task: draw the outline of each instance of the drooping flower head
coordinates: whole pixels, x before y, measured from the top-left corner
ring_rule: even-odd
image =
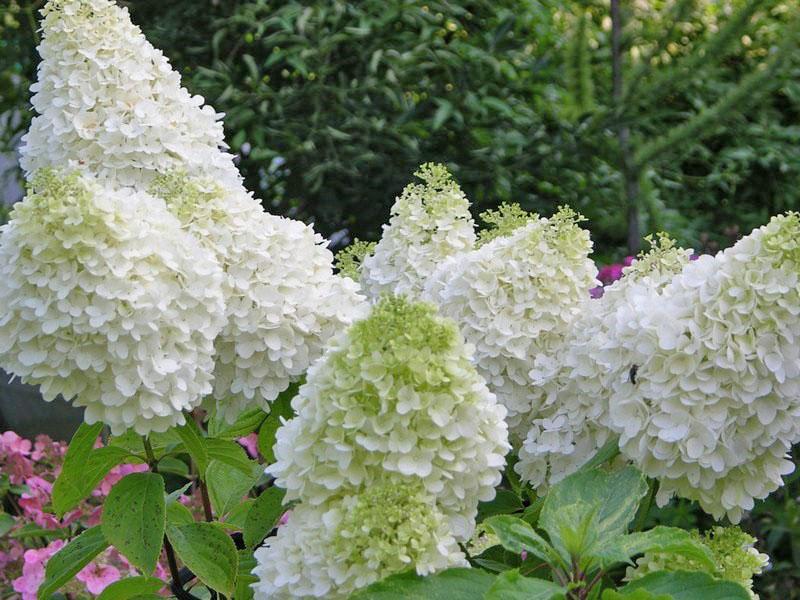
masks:
[[[418,297],[427,279],[445,258],[473,249],[475,241],[474,223],[469,211],[469,202],[444,165],[426,163],[414,174],[424,182],[409,184],[395,202],[391,210],[392,215],[388,225],[384,225],[382,237],[371,255],[364,257],[361,267],[362,287],[373,300],[384,294],[408,295],[412,298]]]
[[[607,426],[610,392],[615,388],[630,389],[630,379],[637,380],[630,362],[615,344],[612,334],[626,336],[634,344],[637,334],[632,316],[642,296],[649,298],[652,293],[662,290],[689,262],[691,251],[676,246],[674,241],[663,233],[656,238],[647,238],[653,247],[623,269],[624,276],[606,288],[602,297],[587,302],[579,317],[571,323],[569,332],[557,357],[558,371],[541,384],[546,399],[528,422],[515,470],[541,494],[550,486],[582,467],[612,436]]]
[[[52,400],[59,394],[85,408],[86,421],[107,423],[115,434],[132,427],[142,434],[183,423],[182,411],[194,408],[211,390],[215,338],[223,326],[222,274],[213,256],[184,231],[161,200],[129,188],[113,189],[84,174],[43,170],[34,178],[26,198],[16,205],[0,239],[0,365],[27,383],[38,384],[45,399]]]
[[[524,435],[527,416],[535,412],[544,400],[541,383],[559,368],[556,357],[574,320],[580,315],[595,283],[596,267],[588,257],[592,247],[588,232],[579,227],[580,216],[566,207],[549,219],[532,217],[525,219],[515,211],[510,212],[510,227],[497,227],[507,234],[495,237],[477,249],[445,261],[427,283],[423,297],[437,304],[442,314],[455,320],[466,339],[475,346],[475,364],[501,402],[508,410],[508,421],[512,432]]]
[[[43,167],[85,170],[116,185],[131,186],[144,190],[155,174],[180,169],[207,175],[228,186],[237,186],[241,179],[230,155],[224,152],[223,130],[219,115],[198,96],[192,96],[181,84],[179,74],[173,70],[165,56],[148,42],[139,28],[131,23],[127,9],[119,6],[111,0],[49,0],[42,10],[42,41],[38,48],[41,58],[32,103],[37,115],[24,139],[21,164],[28,176]]]
[[[505,413],[469,361],[470,353],[453,322],[438,317],[433,305],[411,302],[403,297],[386,297],[374,306],[369,317],[356,323],[343,335],[333,339],[321,360],[313,365],[292,404],[297,415],[278,431],[275,449],[276,463],[267,469],[287,491],[286,498],[318,505],[345,490],[367,489],[376,481],[402,483],[420,481],[426,494],[430,495],[448,518],[456,539],[467,540],[472,532],[478,502],[493,499],[508,448]]]
[[[354,591],[392,574],[412,568],[422,576],[454,566],[468,566],[465,559],[448,527],[447,519],[425,493],[421,485],[413,483],[378,483],[357,494],[348,494],[317,506],[303,503],[293,511],[287,523],[279,528],[276,536],[267,538],[263,547],[255,551],[257,565],[253,572],[260,579],[253,586],[256,599],[322,598],[339,599],[348,597]]]
[[[702,256],[688,265],[659,293],[643,294],[628,319],[615,321],[606,352],[608,370],[615,374],[609,408],[609,426],[620,435],[620,448],[644,473],[660,480],[658,502],[665,503],[672,494],[699,501],[702,508],[718,518],[726,514],[734,523],[759,500],[782,485],[782,477],[795,468],[786,454],[800,436],[800,215],[792,213],[775,218],[717,256]],[[635,383],[625,376],[635,366]]]
[[[365,312],[367,305],[353,280],[333,274],[333,256],[325,246],[323,238],[302,222],[270,215],[244,190],[227,190],[207,178],[190,177],[183,173],[173,173],[155,178],[151,193],[165,200],[184,228],[212,252],[223,268],[227,324],[216,341],[217,351],[213,397],[207,403],[232,421],[245,409],[258,405],[264,408],[307,370],[311,363],[319,357],[327,340]]]

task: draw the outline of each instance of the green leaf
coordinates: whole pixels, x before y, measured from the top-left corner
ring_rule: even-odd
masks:
[[[43,538],[48,540],[53,539],[64,539],[70,537],[70,532],[68,528],[58,529],[45,529],[40,527],[33,523],[27,523],[20,528],[10,533],[9,537],[17,539],[36,538]]]
[[[241,502],[243,498],[255,484],[260,474],[260,468],[250,465],[251,470],[249,476],[218,460],[214,459],[210,462],[206,471],[206,482],[212,507],[216,515],[220,517],[226,514]]]
[[[273,449],[278,428],[283,424],[281,418],[286,420],[290,419],[294,414],[291,405],[291,400],[296,394],[299,387],[299,383],[294,383],[285,391],[279,395],[277,399],[273,401],[270,408],[271,412],[260,428],[258,436],[258,444],[259,450],[266,463],[273,463],[275,460]]]
[[[97,598],[97,600],[127,600],[147,594],[155,594],[165,586],[165,582],[157,578],[144,576],[135,576],[126,578],[115,582],[105,588]]]
[[[518,555],[525,551],[554,566],[558,564],[557,556],[548,542],[537,533],[533,529],[528,523],[518,518],[507,515],[499,515],[488,518],[485,523],[497,536],[504,548]]]
[[[189,524],[195,522],[194,516],[189,508],[179,502],[167,502],[166,507],[166,524],[175,526]]]
[[[94,449],[94,444],[102,429],[102,422],[91,425],[83,423],[78,429],[70,442],[61,471],[53,486],[52,495],[52,506],[58,517],[62,516],[90,495],[111,468],[132,458],[128,451],[119,447],[109,447]]]
[[[524,506],[518,495],[511,491],[500,488],[496,490],[496,494],[495,499],[489,502],[481,502],[478,506],[478,514],[477,521],[480,522],[489,517],[495,515],[516,513],[523,510]]]
[[[539,579],[524,577],[516,570],[506,571],[497,577],[495,581],[485,596],[485,600],[549,600],[557,598],[563,598],[566,592],[564,588],[553,582]]]
[[[602,547],[594,548],[591,553],[599,556],[608,557],[608,561],[603,563],[607,566],[614,562],[624,562],[637,555],[649,552],[669,553],[680,555],[695,561],[710,571],[716,570],[716,564],[711,550],[700,541],[695,539],[687,530],[671,527],[659,526],[645,532],[635,532],[621,536]]]
[[[208,431],[209,437],[221,439],[235,440],[248,435],[258,429],[269,415],[260,408],[255,408],[241,414],[233,424],[228,424],[223,418],[216,414],[209,419],[208,424]]]
[[[37,599],[42,600],[49,599],[54,592],[69,581],[94,558],[108,547],[109,543],[104,536],[100,526],[86,530],[62,548],[48,560],[45,570],[45,578],[37,593]]]
[[[614,436],[603,445],[591,459],[580,468],[581,471],[588,471],[607,463],[620,454],[619,443],[619,436]]]
[[[641,473],[631,466],[610,472],[599,469],[576,472],[552,487],[545,500],[539,519],[539,526],[547,532],[551,541],[565,559],[573,555],[583,555],[589,547],[596,544],[601,546],[616,537],[626,532],[628,526],[635,516],[639,502],[647,492],[647,484]]]
[[[493,576],[478,569],[452,568],[433,575],[422,577],[411,571],[390,576],[351,595],[349,600],[482,600],[494,581]]]
[[[225,526],[229,528],[232,527],[239,531],[243,531],[246,521],[247,516],[255,503],[255,499],[250,498],[246,498],[243,502],[233,507],[228,513],[224,520]]]
[[[249,587],[259,579],[251,573],[256,565],[256,561],[251,551],[243,550],[238,551],[239,560],[238,573],[236,584],[236,590],[234,594],[235,600],[252,600],[254,596],[253,588]]]
[[[184,563],[204,584],[220,593],[230,596],[234,592],[238,567],[238,554],[234,543],[218,523],[197,522],[190,524],[175,526],[170,525],[167,529],[167,536],[173,547]]]
[[[438,107],[434,115],[432,123],[432,129],[435,131],[439,129],[450,117],[453,113],[454,109],[452,103],[447,100],[440,98],[436,100]]]
[[[252,476],[257,467],[260,470],[258,463],[248,458],[246,451],[238,443],[228,440],[208,438],[206,441],[208,454],[209,458],[232,467],[241,473],[250,477]]]
[[[4,512],[0,512],[0,536],[7,534],[16,523],[16,521],[13,516],[9,514]]]
[[[205,438],[197,425],[191,417],[188,417],[184,426],[176,428],[176,431],[187,451],[196,464],[200,476],[204,477],[209,460],[209,456]]]
[[[749,600],[751,595],[740,585],[733,582],[714,579],[711,575],[701,572],[673,571],[675,572],[659,571],[647,575],[630,583],[618,590],[619,595],[626,600],[633,594],[643,590],[649,592],[659,598],[662,594],[674,600]]]
[[[153,573],[161,551],[166,519],[164,480],[158,473],[145,472],[127,475],[113,487],[104,505],[101,524],[104,535],[131,563],[146,574]]]
[[[176,475],[186,479],[190,478],[190,472],[189,467],[184,460],[172,456],[168,456],[158,460],[158,470],[161,474],[166,473]]]
[[[286,509],[282,504],[285,492],[282,488],[272,487],[262,493],[257,499],[247,515],[244,528],[244,542],[249,549],[258,545],[277,524],[280,518]]]

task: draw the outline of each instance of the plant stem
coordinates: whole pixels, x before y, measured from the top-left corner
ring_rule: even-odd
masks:
[[[658,485],[657,481],[653,479],[648,479],[648,491],[641,505],[640,504],[634,524],[633,531],[642,531],[645,525]]]
[[[155,456],[150,442],[148,436],[142,436],[145,453],[147,460],[149,466],[153,472],[158,472],[158,462]]]
[[[208,489],[206,483],[202,479],[198,479],[199,486],[203,507],[205,517],[207,522],[213,521],[213,514],[209,496]]]

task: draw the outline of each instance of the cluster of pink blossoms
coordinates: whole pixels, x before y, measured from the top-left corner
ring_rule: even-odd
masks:
[[[82,529],[99,524],[103,500],[116,482],[129,473],[146,470],[146,465],[124,464],[114,467],[93,492],[91,497],[60,519],[52,511],[50,504],[53,484],[60,471],[68,444],[53,441],[47,435],[38,435],[33,443],[11,431],[0,434],[0,507],[7,515],[0,524],[0,597],[12,600],[36,600],[36,592],[44,579],[46,563],[72,537]],[[133,566],[111,547],[79,572],[70,590],[83,597],[99,595],[107,586],[121,578],[137,574]],[[169,574],[164,564],[158,564],[156,576],[166,581]]]

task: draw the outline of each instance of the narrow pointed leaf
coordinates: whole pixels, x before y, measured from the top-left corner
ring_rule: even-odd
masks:
[[[109,543],[105,538],[99,525],[85,531],[71,541],[48,560],[45,570],[45,578],[37,593],[38,600],[48,600],[54,592],[67,583],[94,558],[108,547]]]
[[[244,528],[244,540],[247,547],[252,548],[258,545],[277,524],[280,518],[286,509],[282,504],[285,493],[281,488],[271,487],[261,494],[256,500],[246,517]]]
[[[534,578],[524,577],[516,569],[505,572],[498,576],[485,596],[485,600],[548,600],[565,597],[566,589],[553,582]]]

